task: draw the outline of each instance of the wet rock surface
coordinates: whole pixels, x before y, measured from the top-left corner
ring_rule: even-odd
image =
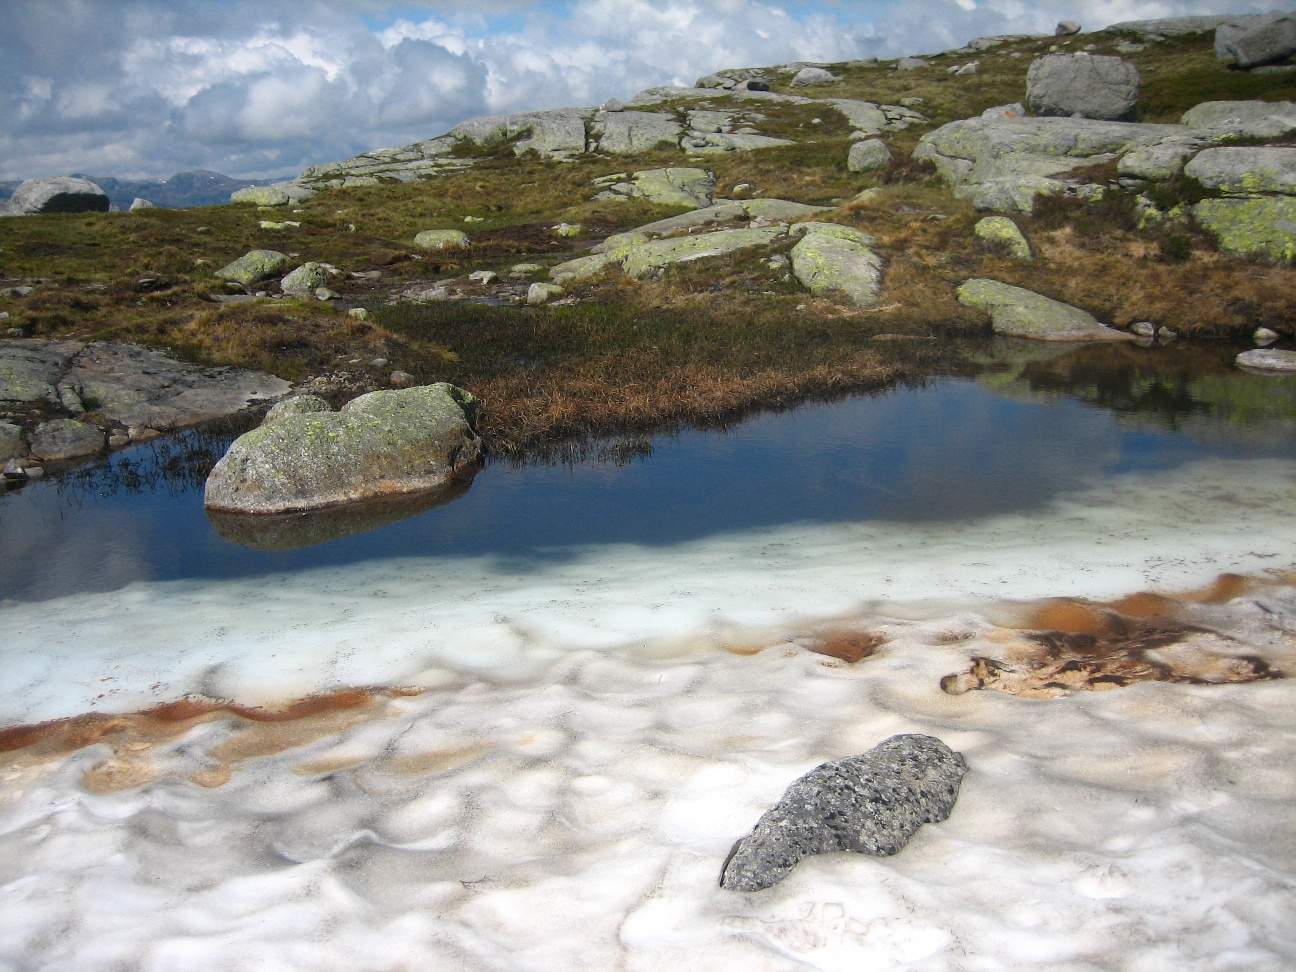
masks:
[[[823,764],[793,783],[778,803],[759,820],[751,835],[738,842],[722,870],[720,886],[731,891],[759,891],[780,882],[804,857],[843,850],[885,857],[900,851],[921,825],[946,820],[954,806],[967,767],[963,757],[933,736],[909,734],[893,736],[863,755]]]

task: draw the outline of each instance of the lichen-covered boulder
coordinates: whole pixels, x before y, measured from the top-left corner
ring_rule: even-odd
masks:
[[[59,399],[56,387],[69,362],[82,346],[75,343],[60,344],[31,339],[0,342],[0,401],[7,402],[35,403],[44,400],[53,402]]]
[[[1004,246],[1014,259],[1031,260],[1033,256],[1028,242],[1016,224],[1010,218],[999,216],[993,216],[980,219],[974,228],[975,235],[988,242]]]
[[[1034,62],[1027,74],[1027,104],[1040,116],[1080,116],[1085,118],[1111,120],[1133,120],[1137,111],[1139,80],[1137,68],[1117,57],[1082,54],[1050,54]]]
[[[444,484],[477,462],[482,451],[474,427],[480,403],[469,393],[447,383],[371,393],[355,399],[338,412],[287,415],[237,438],[207,478],[204,503],[208,509],[230,512],[273,513],[322,508],[374,497],[414,493]]]
[[[1238,354],[1235,360],[1237,365],[1245,369],[1270,373],[1296,373],[1296,352],[1267,349],[1254,349]]]
[[[286,205],[292,201],[288,193],[278,186],[255,186],[241,189],[232,193],[230,199],[231,203],[247,203],[259,206],[275,206]]]
[[[1193,206],[1192,215],[1198,224],[1216,237],[1221,250],[1232,255],[1249,255],[1260,256],[1277,263],[1290,263],[1296,260],[1296,196],[1271,196],[1254,198],[1206,199]]]
[[[326,268],[317,262],[307,262],[289,273],[281,281],[281,289],[283,293],[293,295],[309,295],[314,293],[316,289],[325,285],[328,280],[328,272]]]
[[[1212,101],[1199,104],[1185,112],[1180,119],[1180,124],[1196,129],[1259,138],[1276,138],[1296,129],[1296,105],[1289,101],[1277,102],[1249,101]]]
[[[293,415],[316,414],[334,411],[332,406],[326,401],[318,396],[310,394],[301,394],[284,399],[272,406],[267,413],[262,424],[268,424]]]
[[[446,229],[447,230],[426,230],[418,233],[414,239],[414,244],[423,249],[433,249],[437,250],[466,248],[471,244],[468,237],[463,231]]]
[[[799,862],[810,855],[846,851],[885,857],[897,853],[923,824],[945,821],[954,807],[967,766],[962,756],[934,737],[912,734],[893,736],[865,754],[823,764],[791,784],[777,804],[763,815],[749,836],[737,842],[722,870],[720,884],[725,890],[751,892],[768,888],[785,878]]]
[[[674,264],[730,253],[740,249],[769,244],[787,232],[783,226],[727,230],[684,237],[649,241],[632,248],[621,262],[627,275],[636,278],[651,277]]]
[[[706,169],[691,167],[669,167],[634,172],[628,179],[607,184],[603,191],[596,195],[594,199],[638,198],[662,205],[695,208],[707,207],[712,204],[715,185],[714,175]]]
[[[1296,194],[1296,147],[1220,147],[1207,149],[1199,153],[1184,168],[1185,174],[1196,179],[1209,188],[1232,194],[1247,195],[1266,193]]]
[[[563,295],[564,291],[562,287],[555,284],[536,282],[529,286],[526,298],[526,303],[531,306],[546,304],[550,299]]]
[[[872,246],[876,243],[874,237],[855,228],[836,223],[815,221],[806,221],[793,224],[789,228],[789,232],[793,237],[811,234],[823,235],[853,242],[867,247]]]
[[[1135,148],[1124,155],[1118,163],[1118,172],[1121,176],[1158,181],[1163,181],[1173,178],[1182,172],[1185,161],[1206,143],[1201,139],[1190,136],[1179,138],[1167,138],[1154,144]]]
[[[85,457],[99,454],[105,447],[104,431],[96,426],[71,419],[55,419],[38,425],[31,437],[30,450],[32,455],[41,460],[54,461]]]
[[[219,270],[215,272],[215,276],[242,284],[246,286],[274,275],[287,263],[288,257],[281,252],[269,250],[253,250]]]
[[[856,142],[849,150],[847,165],[849,171],[854,172],[866,171],[882,167],[888,164],[892,158],[892,154],[884,142],[876,138]]]
[[[53,213],[108,212],[111,205],[108,196],[99,186],[85,179],[72,177],[40,177],[26,180],[14,191],[8,203],[7,212],[12,215],[25,215]]]
[[[990,279],[976,278],[967,281],[957,289],[959,303],[983,310],[990,314],[993,330],[1000,335],[1048,341],[1127,341],[1136,339],[1134,335],[1106,327],[1091,315],[1080,309],[1021,288]]]
[[[836,232],[811,231],[805,234],[791,251],[793,273],[801,284],[818,296],[842,291],[856,306],[869,306],[877,301],[881,285],[883,266],[883,260],[865,244]]]
[[[597,274],[614,261],[613,255],[600,253],[589,256],[577,258],[557,265],[550,269],[549,276],[557,284],[562,285]]]

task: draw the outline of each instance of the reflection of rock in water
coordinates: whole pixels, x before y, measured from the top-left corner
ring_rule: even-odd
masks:
[[[394,498],[375,499],[321,510],[281,514],[244,514],[207,511],[208,517],[218,535],[231,542],[263,551],[281,551],[317,544],[388,525],[453,501],[467,491],[476,472],[474,467],[466,478],[454,480],[442,486],[421,493]]]

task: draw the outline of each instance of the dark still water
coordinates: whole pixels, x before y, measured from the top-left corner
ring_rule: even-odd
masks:
[[[1247,375],[1231,366],[1234,349],[1074,347],[1006,343],[995,348],[976,377],[940,378],[923,385],[756,416],[726,431],[691,431],[657,438],[629,459],[520,467],[489,463],[470,484],[416,502],[364,508],[344,514],[211,521],[201,508],[203,472],[233,436],[201,430],[127,449],[102,462],[0,497],[0,598],[27,600],[118,588],[137,580],[235,577],[401,556],[501,555],[524,564],[562,558],[581,545],[618,543],[660,545],[792,522],[957,521],[1032,509],[1107,475],[1177,466],[1199,459],[1296,457],[1296,379]]]

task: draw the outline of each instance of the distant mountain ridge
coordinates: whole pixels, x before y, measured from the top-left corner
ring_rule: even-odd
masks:
[[[269,184],[271,180],[253,180],[237,179],[209,170],[196,170],[178,173],[166,180],[128,180],[77,173],[72,175],[88,179],[101,187],[108,196],[111,203],[121,209],[128,209],[135,198],[143,198],[157,206],[169,208],[182,208],[228,203],[231,193],[244,188]],[[0,182],[0,199],[8,199],[22,182],[18,180]]]

